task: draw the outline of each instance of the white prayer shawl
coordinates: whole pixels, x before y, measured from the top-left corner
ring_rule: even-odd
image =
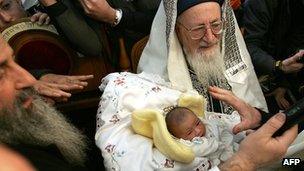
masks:
[[[184,55],[182,49],[182,47],[175,32],[175,25],[177,13],[177,0],[163,0],[161,3],[153,22],[149,40],[144,50],[140,59],[137,71],[142,72],[157,74],[181,89],[193,89],[192,83]],[[226,70],[224,74],[235,95],[247,102],[252,106],[263,110],[268,111],[265,99],[264,97],[254,70],[251,60],[231,7],[230,6],[229,1],[226,0],[222,7],[223,17],[226,21],[226,26],[223,35],[223,41],[221,41],[222,53],[224,56],[225,66]]]

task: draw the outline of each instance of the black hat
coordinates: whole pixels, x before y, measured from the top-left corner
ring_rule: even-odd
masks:
[[[220,7],[221,6],[224,0],[178,0],[177,3],[177,14],[178,16],[185,11],[193,6],[194,6],[201,3],[208,2],[215,2],[219,3]]]

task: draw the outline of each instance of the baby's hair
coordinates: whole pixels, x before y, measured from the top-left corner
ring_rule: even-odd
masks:
[[[185,119],[187,115],[186,113],[189,112],[194,113],[191,110],[185,107],[175,107],[169,112],[168,112],[165,118],[166,123],[168,131],[171,133],[172,133],[172,128],[177,125],[181,124]]]

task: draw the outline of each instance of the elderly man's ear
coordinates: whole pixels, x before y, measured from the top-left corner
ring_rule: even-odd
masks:
[[[182,43],[181,29],[176,22],[175,27],[175,31],[177,35],[177,37],[180,43],[181,41]]]
[[[175,25],[175,31],[178,36],[180,33],[180,26],[179,28],[177,22]]]

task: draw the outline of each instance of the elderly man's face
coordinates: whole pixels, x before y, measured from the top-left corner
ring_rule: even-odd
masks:
[[[207,2],[196,5],[185,11],[179,16],[177,20],[176,29],[177,35],[184,49],[188,54],[203,53],[207,53],[213,50],[218,47],[220,36],[222,35],[213,33],[218,30],[214,29],[212,31],[211,27],[215,28],[221,21],[221,12],[219,4],[214,2]],[[205,34],[196,34],[190,29],[196,28],[200,28],[200,26],[206,28]]]
[[[33,76],[29,74],[29,73],[14,62],[13,57],[13,51],[5,41],[2,37],[2,35],[0,35],[0,97],[1,95],[0,102],[0,109],[1,109],[5,107],[12,107],[14,99],[19,92],[19,90],[21,90],[25,88],[30,87],[34,84],[35,80]],[[23,104],[26,109],[30,104],[31,102],[31,99],[26,99]]]
[[[21,0],[0,0],[0,28],[2,28],[14,21],[16,20],[27,16],[25,11],[22,7],[21,2]]]

